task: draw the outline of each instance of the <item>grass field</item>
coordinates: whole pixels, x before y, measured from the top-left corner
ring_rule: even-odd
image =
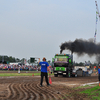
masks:
[[[87,90],[80,92],[83,93],[90,95],[88,96],[91,97],[91,100],[100,100],[100,86],[98,85],[92,88],[88,89],[85,89]]]
[[[34,73],[34,76],[38,76],[42,73],[39,72],[35,73],[37,72],[30,73],[26,72],[28,73],[0,73],[0,77],[11,76],[32,76]],[[52,73],[51,75],[53,75]]]
[[[0,73],[0,76],[3,76],[1,77],[6,76],[32,76],[33,74],[35,75],[33,76],[40,75],[40,73],[19,73],[21,74],[15,73]]]

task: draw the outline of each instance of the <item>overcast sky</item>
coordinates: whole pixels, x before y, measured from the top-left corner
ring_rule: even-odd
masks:
[[[73,41],[77,38],[78,39],[82,38],[88,40],[86,39],[92,38],[94,37],[95,29],[96,11],[95,0],[0,0],[0,55],[4,55],[11,56],[17,58],[25,58],[29,59],[31,57],[40,57],[41,59],[46,56],[47,60],[52,60],[52,59],[56,53],[60,53],[60,48],[59,46],[66,41],[70,41],[69,40]],[[100,43],[100,21],[98,21],[97,30],[97,36],[96,41]],[[78,59],[78,58],[74,53],[74,61],[79,62],[77,61],[82,61],[83,63],[86,59],[85,56]],[[100,1],[98,0],[97,1],[100,12]],[[87,60],[92,60],[91,58],[87,58]],[[68,51],[64,51],[63,53],[67,52]]]

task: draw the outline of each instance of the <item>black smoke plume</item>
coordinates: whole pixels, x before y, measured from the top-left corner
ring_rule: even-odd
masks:
[[[66,49],[72,51],[70,52],[75,53],[81,56],[81,55],[85,54],[89,54],[87,55],[91,56],[95,55],[100,54],[100,43],[95,43],[94,44],[93,39],[86,40],[80,39],[76,39],[76,40],[72,42],[73,41],[69,41],[61,44],[60,48],[60,50],[61,48],[60,53],[62,53],[62,51]]]
[[[100,54],[96,56],[96,63],[97,61],[99,65],[100,63]]]

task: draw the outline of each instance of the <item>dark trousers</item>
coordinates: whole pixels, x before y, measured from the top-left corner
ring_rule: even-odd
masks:
[[[100,73],[98,76],[99,81],[100,83]]]
[[[49,85],[48,78],[48,73],[42,72],[41,73],[41,80],[40,85],[42,85],[44,76],[45,76],[45,80],[47,84],[48,85]]]

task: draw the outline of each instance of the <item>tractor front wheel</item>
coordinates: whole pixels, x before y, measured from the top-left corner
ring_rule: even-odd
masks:
[[[58,74],[54,74],[54,77],[58,77]]]

